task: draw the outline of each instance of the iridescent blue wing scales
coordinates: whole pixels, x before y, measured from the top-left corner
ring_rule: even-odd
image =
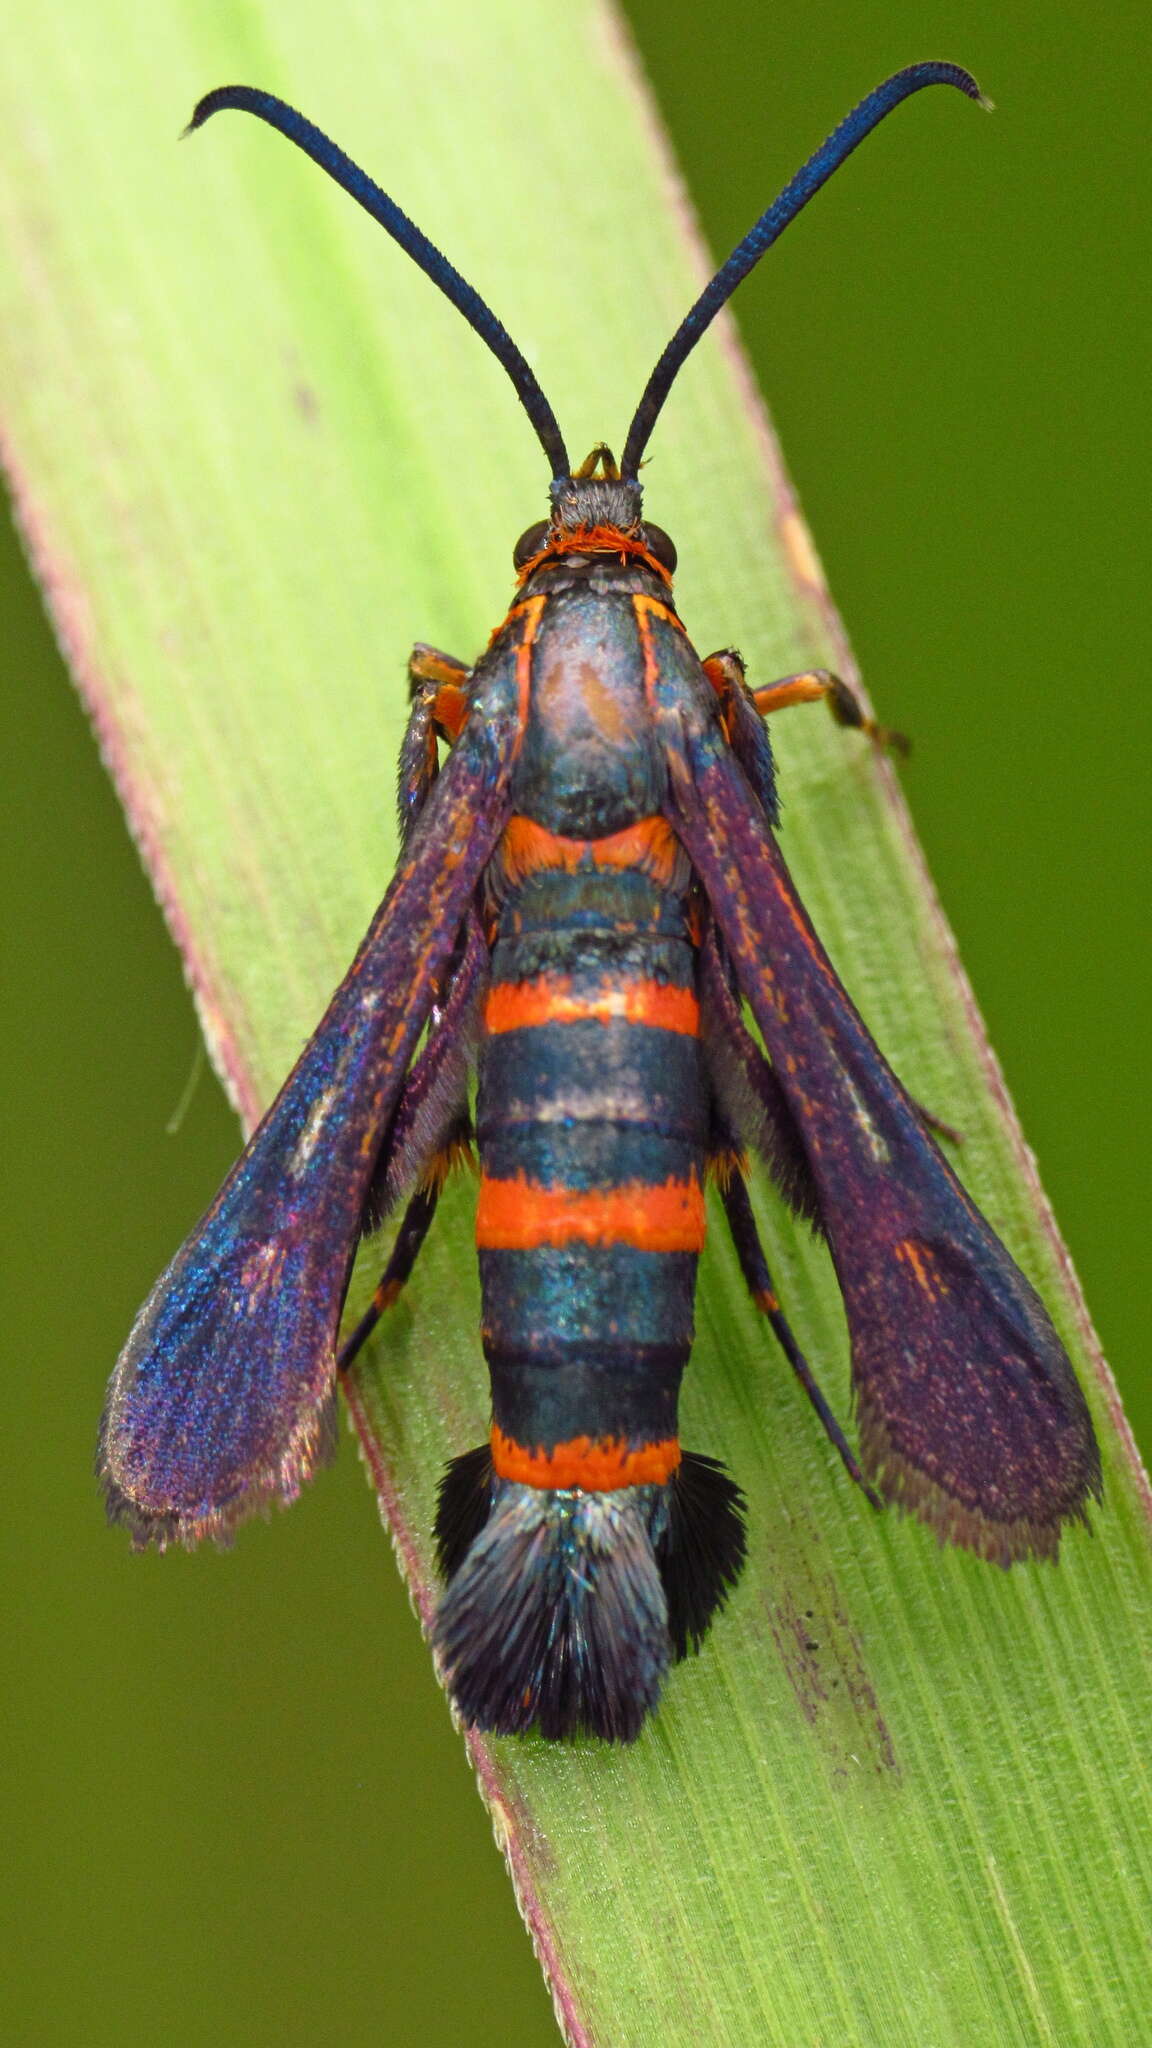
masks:
[[[410,838],[395,876],[352,965],[315,1033],[213,1204],[151,1291],[112,1377],[101,1429],[98,1464],[111,1518],[126,1524],[139,1544],[226,1538],[237,1522],[272,1500],[293,1500],[331,1438],[337,1330],[374,1165],[441,972],[506,817],[508,776],[517,735],[515,645],[486,669],[484,688]]]
[[[856,1012],[811,926],[757,797],[722,732],[711,691],[678,634],[660,628],[656,708],[668,750],[670,817],[703,885],[733,966],[800,1130],[815,1181],[849,1324],[862,1463],[883,1494],[929,1520],[941,1535],[1006,1565],[1019,1556],[1056,1554],[1062,1522],[1084,1517],[1086,1500],[1100,1485],[1099,1453],[1084,1399],[1065,1351],[1040,1299],[966,1193]]]

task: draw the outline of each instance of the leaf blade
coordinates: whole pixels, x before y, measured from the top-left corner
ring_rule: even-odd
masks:
[[[564,422],[627,404],[693,287],[692,258],[662,202],[662,174],[605,16],[587,9],[530,29],[542,114],[509,84],[527,27],[510,8],[453,18],[453,62],[491,89],[468,124],[423,83],[420,32],[348,21],[340,62],[313,71],[305,8],[205,29],[192,8],[175,10],[146,49],[123,17],[124,80],[94,115],[82,90],[84,49],[41,48],[62,83],[61,129],[108,233],[87,247],[69,184],[49,171],[28,201],[44,147],[19,103],[2,215],[16,259],[7,275],[5,333],[6,436],[54,603],[173,922],[179,921],[216,1049],[249,1116],[285,1070],[380,896],[390,751],[380,714],[379,649],[395,668],[390,723],[401,717],[400,663],[415,633],[465,652],[481,642],[507,585],[507,549],[543,495],[536,454],[498,378],[429,293],[265,139],[200,137],[157,171],[173,76],[249,74],[300,99],[376,169],[389,127],[385,179],[530,341]],[[573,2038],[740,2040],[1056,2039],[1128,2040],[1139,2016],[1138,1915],[1107,1873],[1148,1864],[1134,1821],[1142,1786],[1135,1714],[1147,1668],[1147,1514],[1128,1452],[1109,1429],[1109,1495],[1094,1543],[1069,1542],[1059,1576],[995,1574],[854,1502],[744,1302],[717,1233],[702,1291],[701,1339],[685,1399],[685,1436],[729,1459],[752,1498],[755,1551],[749,1578],[702,1660],[679,1673],[652,1733],[627,1757],[504,1743],[473,1747]],[[1084,1323],[919,867],[894,781],[842,736],[811,723],[782,731],[788,850],[817,923],[870,1021],[914,1092],[965,1125],[964,1176],[1029,1269],[1083,1360]],[[723,343],[694,364],[664,424],[649,499],[682,548],[681,601],[702,645],[738,638],[759,676],[845,651],[770,442]],[[484,1430],[467,1191],[458,1190],[418,1291],[418,1317],[397,1328],[359,1393],[373,1454],[387,1460],[394,1529],[427,1611],[431,1487],[441,1459]],[[843,1327],[821,1258],[761,1196],[789,1305],[844,1396]],[[646,227],[639,249],[603,196],[567,188],[557,105],[599,138],[608,198],[624,188]],[[615,293],[597,295],[598,352],[588,345],[588,279],[608,275]],[[561,214],[574,252],[557,277],[548,226]]]

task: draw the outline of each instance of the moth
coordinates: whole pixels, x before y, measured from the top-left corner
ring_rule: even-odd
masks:
[[[969,73],[931,62],[901,71],[865,98],[798,173],[713,278],[658,360],[617,461],[603,444],[575,470],[536,376],[490,309],[385,193],[305,118],[267,92],[227,86],[199,102],[192,127],[225,108],[251,112],[297,144],[379,221],[461,312],[507,370],[552,469],[549,513],[516,543],[514,602],[473,666],[420,644],[410,660],[411,714],[400,757],[401,855],[390,888],[324,1017],[220,1193],[146,1300],[111,1380],[98,1459],[109,1513],[142,1546],[225,1538],[252,1511],[293,1499],[332,1444],[338,1378],[409,1276],[453,1161],[474,1146],[481,1168],[476,1229],[492,1407],[490,1438],[455,1459],[442,1482],[436,1529],[445,1590],[434,1629],[438,1661],[463,1720],[484,1730],[632,1740],[657,1702],[671,1664],[699,1645],[745,1558],[743,1497],[715,1459],[681,1448],[677,1416],[711,1176],[747,1282],[852,1480],[989,1560],[1049,1557],[1100,1486],[1099,1455],[1083,1394],[1043,1304],[962,1187],[922,1112],[891,1071],[830,965],[780,854],[768,714],[822,698],[842,722],[884,741],[848,687],[821,670],[752,686],[731,649],[700,659],[675,608],[673,541],[643,515],[640,461],[680,366],[741,279],[849,153],[905,97],[938,82],[980,99]],[[746,1191],[747,1153],[762,1155],[787,1203],[826,1239],[848,1315],[859,1451],[850,1448],[779,1305]],[[397,1237],[368,1312],[340,1349],[339,1324],[359,1240],[406,1199]]]

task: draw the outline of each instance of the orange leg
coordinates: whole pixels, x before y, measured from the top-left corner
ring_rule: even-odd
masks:
[[[459,736],[470,702],[471,670],[466,664],[424,643],[416,643],[407,666],[411,698],[429,697],[432,722],[442,737],[451,743]]]
[[[472,671],[462,662],[420,642],[413,649],[408,668],[411,711],[399,760],[399,805],[402,840],[406,840],[438,774],[439,741],[451,746],[459,736],[470,708]]]
[[[903,733],[881,726],[868,716],[855,692],[838,676],[826,670],[813,670],[790,675],[751,692],[753,701],[763,717],[797,704],[825,700],[835,720],[841,725],[861,730],[877,745],[907,757],[911,743]]]

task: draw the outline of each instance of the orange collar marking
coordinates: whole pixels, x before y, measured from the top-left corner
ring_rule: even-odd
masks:
[[[614,555],[623,563],[633,560],[638,561],[655,574],[671,589],[672,574],[639,538],[614,527],[604,525],[578,529],[551,538],[541,551],[529,560],[518,573],[518,581],[522,584],[549,560],[559,560],[570,553]]]

